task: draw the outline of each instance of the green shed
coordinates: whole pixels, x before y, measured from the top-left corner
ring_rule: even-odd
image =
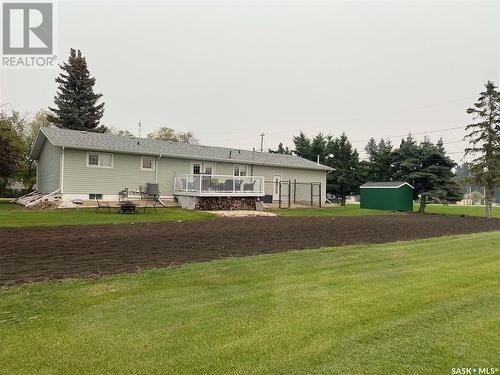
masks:
[[[360,208],[387,210],[404,211],[413,211],[413,186],[406,182],[368,182],[360,186]]]

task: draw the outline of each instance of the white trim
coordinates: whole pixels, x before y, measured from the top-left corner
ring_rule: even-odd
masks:
[[[64,191],[64,177],[65,159],[65,149],[66,148],[62,147],[61,159],[61,163],[60,182],[60,192],[63,193]]]
[[[414,189],[414,187],[410,184],[406,182],[403,183],[397,186],[365,186],[361,185],[360,188],[377,188],[392,189],[396,189],[401,187],[405,185],[407,185],[411,188]]]
[[[233,164],[233,176],[245,177],[246,176],[251,176],[250,172],[250,168],[251,169],[249,164],[241,164],[235,163],[237,164]],[[245,167],[245,175],[241,175],[241,170],[239,170],[239,174],[237,175],[235,175],[235,169],[236,167],[240,168],[241,167]]]
[[[114,164],[114,159],[113,154],[109,153],[95,152],[91,151],[87,151],[86,154],[86,167],[91,168],[106,168],[110,169],[113,168]],[[98,156],[102,155],[111,156],[111,166],[91,165],[89,163],[89,155],[98,155]]]
[[[142,171],[146,171],[153,172],[157,169],[155,167],[156,163],[156,159],[154,157],[150,156],[141,156],[140,161],[140,170]],[[145,159],[151,159],[151,168],[144,168],[143,165],[143,160]]]
[[[95,194],[93,193],[65,193],[60,195],[62,201],[72,201],[78,199],[85,201],[89,201],[89,194]],[[118,202],[121,196],[117,194],[102,194],[103,198],[102,201]],[[129,199],[133,201],[140,200],[140,196],[133,193],[129,195]],[[163,199],[175,199],[174,195],[170,194],[171,195],[161,195],[160,198]]]
[[[200,171],[199,175],[207,175],[205,172],[205,170],[206,164],[211,164],[212,166],[212,173],[209,175],[213,175],[215,174],[216,164],[215,162],[209,161],[208,162],[202,161],[194,161],[194,160],[190,162],[190,173],[188,174],[194,174],[193,167],[195,164],[199,164],[200,166]]]

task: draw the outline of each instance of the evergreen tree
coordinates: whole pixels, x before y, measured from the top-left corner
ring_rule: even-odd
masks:
[[[375,139],[372,136],[368,142],[364,149],[365,149],[366,153],[368,157],[369,162],[372,163],[374,159],[374,158],[378,151],[378,147]]]
[[[98,132],[103,132],[106,130],[104,126],[99,126],[99,122],[103,115],[104,111],[104,103],[96,104],[103,95],[100,93],[94,93],[93,89],[95,82],[95,78],[90,76],[85,57],[83,57],[80,50],[76,51],[71,49],[68,61],[59,67],[64,71],[55,79],[58,85],[57,94],[54,99],[56,108],[48,108],[53,112],[46,117],[52,123],[60,128]]]
[[[445,153],[443,148],[432,144],[427,137],[418,147],[415,155],[408,154],[409,158],[405,161],[402,159],[405,167],[399,170],[399,176],[402,181],[408,182],[414,186],[414,194],[420,196],[420,202],[419,213],[424,213],[428,199],[433,198],[446,203],[461,200],[463,196],[459,186],[453,179],[454,175],[452,170],[456,165]],[[407,141],[407,145],[408,150],[414,150],[414,146]]]
[[[328,148],[327,150],[328,143],[331,139],[331,136],[324,136],[321,132],[312,139],[311,144],[311,160],[315,161],[319,161],[320,163],[324,163],[328,155]]]
[[[291,155],[292,153],[287,146],[286,148],[282,145],[284,144],[280,142],[277,149],[278,150],[274,150],[270,149],[268,151],[269,153],[273,153],[282,154]]]
[[[292,140],[293,140],[294,144],[295,147],[293,151],[296,155],[304,158],[307,159],[315,161],[315,158],[312,153],[311,144],[311,140],[301,131],[298,136],[294,136]]]
[[[373,180],[378,182],[391,181],[392,177],[393,151],[392,152],[393,147],[390,140],[385,140],[381,139],[377,147],[377,152],[373,155],[372,169],[371,173]]]
[[[473,107],[467,109],[467,113],[472,115],[474,120],[478,122],[467,125],[466,130],[471,132],[465,137],[468,138],[471,146],[465,150],[466,154],[479,155],[472,161],[471,170],[473,178],[476,182],[482,184],[485,188],[485,195],[486,217],[491,218],[492,202],[492,198],[496,187],[500,186],[500,94],[493,82],[488,81],[485,86],[486,90],[482,92]]]
[[[330,140],[328,147],[329,151],[329,156],[326,162],[327,165],[333,168],[333,172],[327,175],[327,191],[341,198],[341,205],[345,207],[346,197],[348,195],[357,194],[359,191],[359,186],[361,181],[359,159],[358,152],[353,148],[346,135],[343,133],[340,137]]]
[[[400,181],[406,181],[408,175],[412,174],[420,169],[420,153],[418,145],[410,133],[407,137],[402,139],[398,150],[394,150],[393,157],[393,180]],[[415,194],[415,199],[418,197]]]

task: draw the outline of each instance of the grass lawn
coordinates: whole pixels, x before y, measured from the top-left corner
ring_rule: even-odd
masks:
[[[199,220],[208,219],[216,217],[214,214],[196,211],[190,211],[178,208],[159,208],[156,214],[153,209],[149,209],[144,213],[141,208],[138,214],[130,215],[117,214],[111,210],[111,214],[102,209],[97,212],[92,208],[68,209],[38,211],[26,209],[22,207],[10,204],[8,200],[0,200],[0,227],[21,227],[38,226],[71,225],[110,224],[155,222],[166,221],[189,220]]]
[[[352,374],[450,374],[453,367],[498,367],[500,362],[500,232],[377,245],[361,245],[238,258],[94,280],[72,280],[0,289],[0,361],[3,374],[45,373],[72,374],[130,373],[139,374],[281,374],[285,373]]]
[[[393,213],[391,211],[387,211],[366,209],[361,209],[359,204],[347,204],[344,207],[340,206],[332,206],[320,208],[303,208],[281,209],[271,209],[268,211],[275,213],[280,216],[314,217],[331,216],[364,216],[385,214],[385,215]]]
[[[359,204],[346,204],[345,207],[340,206],[317,208],[276,209],[268,210],[282,216],[290,216],[305,217],[309,216],[313,217],[330,216],[362,216],[386,214],[392,214],[394,211],[389,211],[365,209],[361,209]],[[479,216],[483,217],[485,213],[485,208],[481,206],[467,206],[453,205],[429,204],[426,208],[426,213],[430,213],[450,215],[460,215]],[[500,207],[493,207],[493,214],[494,217],[500,218]],[[419,205],[415,203],[414,208],[414,212],[417,212]]]
[[[446,206],[441,204],[430,204],[426,206],[426,212],[430,213],[434,213],[450,215],[459,215],[480,216],[485,217],[485,206],[472,206],[450,205]],[[500,219],[500,207],[492,207],[492,216]],[[415,205],[414,210],[415,212],[418,211],[418,205]]]

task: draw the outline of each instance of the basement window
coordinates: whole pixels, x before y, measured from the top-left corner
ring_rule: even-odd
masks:
[[[87,167],[100,168],[112,168],[113,166],[113,156],[112,154],[90,153],[91,152],[87,153]]]
[[[97,199],[102,200],[103,196],[102,194],[98,193],[92,193],[94,194],[89,194],[89,200],[93,200]]]

